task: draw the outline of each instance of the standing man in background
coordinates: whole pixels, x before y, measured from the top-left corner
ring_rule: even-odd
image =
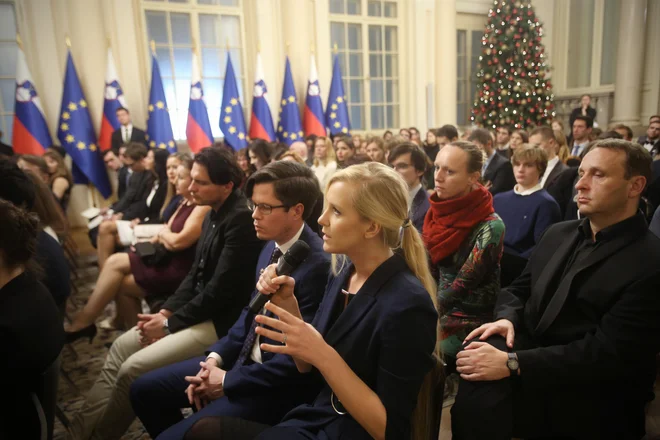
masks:
[[[144,144],[148,149],[148,144],[146,139],[146,135],[143,130],[133,126],[130,114],[127,108],[121,107],[116,110],[117,117],[121,125],[119,129],[115,130],[112,134],[111,139],[111,147],[115,154],[118,154],[120,146],[132,142],[136,142]]]

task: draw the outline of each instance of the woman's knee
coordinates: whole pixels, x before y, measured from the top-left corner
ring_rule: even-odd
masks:
[[[99,234],[113,234],[116,230],[116,226],[114,221],[106,220],[101,223],[99,227]]]

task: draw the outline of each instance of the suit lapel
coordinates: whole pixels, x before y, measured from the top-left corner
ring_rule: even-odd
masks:
[[[377,268],[360,289],[329,330],[325,338],[328,344],[334,345],[359,322],[362,317],[369,311],[376,301],[376,296],[383,286],[393,276],[405,269],[406,265],[405,260],[399,256],[395,254]],[[344,282],[338,287],[336,295],[338,295]],[[335,307],[337,301],[335,296]]]
[[[317,330],[323,335],[327,334],[330,324],[330,320],[333,315],[334,310],[337,305],[337,299],[343,286],[345,285],[353,270],[352,264],[347,264],[347,266],[336,276],[332,279],[324,296],[322,303],[322,313],[316,326]]]
[[[484,173],[484,178],[483,176],[484,181],[492,181],[493,175],[498,167],[499,167],[500,160],[504,160],[503,159],[500,154],[495,153],[489,163]]]

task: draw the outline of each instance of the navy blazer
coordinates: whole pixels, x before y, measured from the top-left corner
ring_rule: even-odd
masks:
[[[238,319],[226,335],[207,350],[218,353],[223,358],[223,369],[228,371],[224,381],[224,392],[228,397],[268,392],[268,398],[277,405],[284,396],[282,388],[286,386],[287,401],[295,401],[294,406],[314,397],[319,389],[318,384],[309,395],[310,387],[300,383],[306,381],[305,375],[299,374],[291,357],[284,355],[279,355],[261,350],[262,364],[245,365],[232,370],[234,364],[239,355],[254,319],[255,315],[246,306]],[[311,252],[307,258],[291,275],[296,281],[294,292],[297,299],[303,319],[309,323],[313,319],[323,296],[330,271],[330,256],[323,251],[323,242],[309,226],[305,225],[300,238],[309,245]],[[256,268],[256,280],[258,280],[262,269],[267,266],[275,246],[275,241],[269,241],[262,250]],[[259,341],[269,344],[280,344],[262,336]],[[252,296],[261,294],[255,290]]]
[[[410,439],[410,420],[423,379],[433,365],[432,353],[436,344],[437,314],[429,294],[409,269],[404,259],[398,255],[394,255],[375,270],[335,322],[331,321],[341,290],[345,287],[353,270],[352,265],[346,264],[343,270],[329,281],[324,298],[313,322],[314,327],[322,334],[326,342],[334,348],[353,371],[378,395],[387,412],[386,439]],[[349,414],[341,415],[334,410],[331,401],[333,392],[325,382],[323,388],[311,405],[301,405],[288,413],[278,427],[287,427],[305,431],[309,438],[365,440],[372,437]],[[270,438],[271,433],[266,430],[264,438]],[[319,374],[317,369],[308,374]]]
[[[426,214],[430,207],[429,196],[423,186],[415,195],[412,201],[411,208],[411,214],[410,218],[414,226],[418,231],[421,235],[422,232],[424,221]]]
[[[484,183],[490,181],[492,185],[490,189],[491,194],[494,195],[503,192],[512,190],[516,183],[511,162],[505,157],[499,154],[495,153],[489,163],[483,175],[482,179]]]

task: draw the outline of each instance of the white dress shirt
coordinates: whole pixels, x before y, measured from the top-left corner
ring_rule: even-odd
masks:
[[[121,130],[122,138],[123,143],[129,143],[132,135],[133,126],[131,122],[129,124],[125,126],[121,126]]]
[[[559,161],[559,157],[557,155],[556,157],[548,161],[546,169],[542,178],[540,182],[541,186],[545,186],[545,184],[550,174]]]
[[[422,185],[420,182],[418,185],[411,189],[409,189],[408,207],[408,211],[412,210],[411,209],[413,200],[416,195],[422,187]]]

